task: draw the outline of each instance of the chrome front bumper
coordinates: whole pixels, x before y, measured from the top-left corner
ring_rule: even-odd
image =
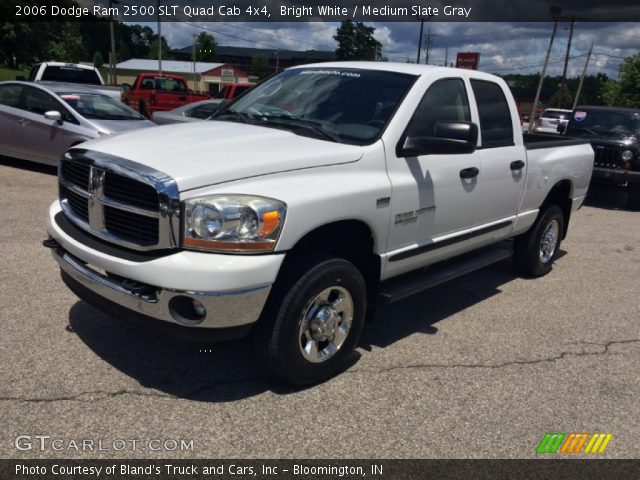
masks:
[[[51,244],[53,256],[63,272],[79,284],[103,299],[140,315],[186,327],[195,327],[211,329],[224,329],[252,324],[258,319],[267,299],[271,286],[264,286],[245,290],[196,292],[166,289],[99,272],[66,251],[62,247]],[[194,299],[205,308],[206,313],[200,317],[194,314],[192,304]]]

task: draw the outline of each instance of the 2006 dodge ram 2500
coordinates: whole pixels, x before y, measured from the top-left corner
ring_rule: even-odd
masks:
[[[347,62],[303,66],[287,69],[220,110],[213,121],[143,130],[88,142],[65,153],[59,169],[60,198],[51,205],[48,217],[49,239],[44,242],[60,265],[63,281],[81,298],[114,316],[184,339],[236,338],[252,329],[272,370],[283,379],[298,384],[317,382],[337,372],[358,341],[367,314],[379,299],[391,302],[512,255],[520,271],[533,277],[549,273],[573,212],[583,204],[593,169],[593,150],[587,141],[534,135],[523,138],[516,105],[504,80],[478,71],[408,64]]]

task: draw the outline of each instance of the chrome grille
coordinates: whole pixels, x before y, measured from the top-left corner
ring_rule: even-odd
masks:
[[[594,165],[597,167],[614,168],[623,168],[623,165],[621,157],[621,152],[619,148],[614,146],[601,145],[593,144],[595,155]]]
[[[180,214],[178,190],[174,180],[166,175],[139,164],[107,155],[81,150],[72,150],[62,159],[59,170],[60,196],[61,205],[67,217],[76,225],[107,241],[129,248],[141,250],[179,247],[179,220]]]

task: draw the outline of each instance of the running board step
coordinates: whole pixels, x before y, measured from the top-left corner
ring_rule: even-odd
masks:
[[[392,303],[467,274],[508,258],[512,255],[512,251],[507,244],[503,243],[499,246],[468,253],[446,261],[438,263],[416,272],[412,272],[381,284],[379,296],[384,303]]]

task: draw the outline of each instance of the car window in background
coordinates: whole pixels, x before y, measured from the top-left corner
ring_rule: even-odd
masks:
[[[572,136],[595,136],[621,138],[626,138],[632,136],[640,137],[640,112],[630,112],[610,110],[590,110],[586,109],[576,111],[570,118],[565,135]]]
[[[542,113],[541,117],[547,118],[558,119],[564,119],[568,117],[570,113],[571,112],[566,112],[551,110],[546,110]]]
[[[469,104],[464,83],[461,79],[445,79],[436,82],[427,90],[416,110],[407,129],[407,136],[413,137],[420,136],[433,136],[436,123],[440,121],[449,122],[470,121],[471,117]]]
[[[185,116],[194,118],[203,119],[207,119],[217,111],[220,107],[220,103],[211,103],[197,106],[191,109],[189,109],[185,112]]]
[[[215,115],[214,119],[249,122],[268,127],[287,129],[295,133],[337,142],[363,145],[372,143],[389,121],[398,104],[415,81],[415,76],[402,73],[355,69],[329,68],[307,68],[288,70],[266,81],[247,92],[230,106]]]
[[[28,79],[30,81],[35,81],[36,76],[38,71],[40,67],[40,65],[35,65],[37,66],[32,67],[29,74]]]
[[[0,104],[7,106],[16,108],[20,108],[20,98],[23,90],[23,86],[19,84],[7,84],[3,85],[0,85]]]
[[[88,119],[117,120],[144,120],[144,117],[125,105],[106,95],[86,93],[77,94],[71,93],[59,94],[61,99],[82,116]]]
[[[46,81],[53,81],[73,83],[79,83],[95,85],[101,85],[100,79],[96,71],[89,69],[83,69],[70,66],[47,66],[45,69],[41,80]]]
[[[480,120],[480,128],[483,147],[495,147],[513,145],[513,130],[510,111],[506,98],[502,89],[498,84],[492,82],[481,80],[471,80],[472,87],[476,100],[478,108]]]
[[[49,111],[56,111],[60,112],[64,121],[77,123],[70,113],[50,94],[48,92],[32,87],[26,87],[24,99],[24,109],[32,113],[42,115]]]
[[[168,92],[186,92],[186,88],[183,82],[171,79],[165,78],[155,78],[155,89]]]

